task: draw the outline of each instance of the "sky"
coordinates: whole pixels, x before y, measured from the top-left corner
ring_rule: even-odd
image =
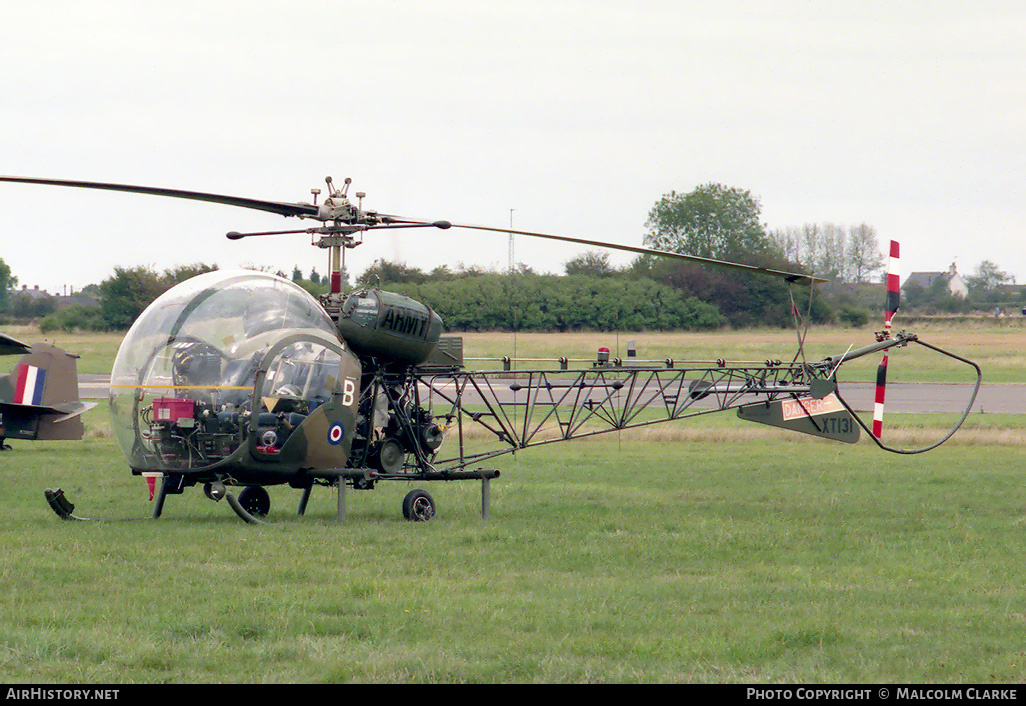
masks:
[[[870,224],[884,249],[891,238],[902,243],[902,272],[946,270],[954,261],[964,276],[986,259],[1026,283],[1026,13],[1020,2],[657,1],[371,1],[237,2],[178,0],[172,3],[100,0],[35,3],[7,0],[0,31],[0,174],[138,184],[282,201],[307,201],[328,175],[366,193],[365,207],[401,215],[641,245],[648,211],[663,194],[714,182],[750,191],[760,202],[769,230],[811,223]],[[224,233],[310,227],[311,222],[224,206],[158,197],[0,183],[0,254],[21,284],[59,293],[102,281],[118,266],[163,269],[194,263],[327,272],[327,255],[302,234],[228,241]],[[416,229],[373,233],[346,255],[348,271],[358,274],[380,257],[428,270],[439,265],[506,269],[510,242],[502,233]],[[590,249],[517,236],[513,259],[540,272],[562,273],[564,262]],[[625,265],[632,256],[614,252],[611,262]]]

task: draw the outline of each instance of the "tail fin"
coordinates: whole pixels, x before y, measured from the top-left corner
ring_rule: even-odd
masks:
[[[9,376],[0,377],[0,435],[15,438],[46,440],[81,440],[84,429],[79,415],[96,404],[82,403],[79,398],[76,356],[47,343],[39,343],[31,346],[28,353],[22,356]]]
[[[889,338],[892,324],[892,320],[900,305],[900,273],[899,269],[900,255],[899,242],[891,240],[887,277],[887,290],[885,308],[884,330],[882,334],[882,339]],[[877,371],[872,434],[878,439],[882,437],[883,420],[887,373],[888,353],[886,349]]]
[[[76,356],[47,343],[32,344],[30,351],[19,360],[14,373],[17,377],[16,384],[21,391],[22,399],[12,400],[18,403],[52,407],[79,400]]]

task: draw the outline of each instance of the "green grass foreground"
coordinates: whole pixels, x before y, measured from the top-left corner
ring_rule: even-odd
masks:
[[[272,526],[248,526],[195,487],[169,499],[160,521],[63,523],[45,505],[42,488],[61,485],[83,516],[144,517],[151,511],[142,479],[130,477],[115,443],[99,434],[77,443],[20,443],[0,456],[0,672],[8,683],[253,682],[657,682],[989,683],[1026,681],[1026,607],[1023,596],[1026,515],[1021,475],[1026,459],[1019,418],[1000,419],[1004,442],[976,432],[927,454],[905,457],[881,452],[865,440],[852,447],[776,432],[745,440],[741,423],[729,416],[699,424],[700,433],[686,440],[613,435],[522,452],[494,464],[504,473],[492,486],[492,518],[480,518],[478,483],[428,484],[440,511],[431,523],[407,523],[399,514],[405,483],[349,494],[349,516],[342,526],[334,522],[335,496],[330,489],[315,490],[306,519],[294,521],[298,491],[272,488]]]

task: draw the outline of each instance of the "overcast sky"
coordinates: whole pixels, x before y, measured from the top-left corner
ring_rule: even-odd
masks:
[[[945,269],[954,261],[964,275],[988,259],[1026,283],[1023,237],[1026,208],[1026,15],[1021,2],[808,2],[409,1],[195,2],[6,2],[0,33],[0,174],[133,183],[286,201],[307,200],[326,175],[353,179],[352,191],[367,191],[365,206],[401,215],[505,227],[540,231],[640,245],[648,211],[662,194],[715,182],[752,191],[771,230],[808,223],[871,224],[882,242],[901,241],[904,271]],[[118,266],[150,265],[159,270],[194,262],[327,271],[326,256],[302,235],[226,241],[225,232],[307,227],[309,223],[229,207],[134,195],[0,183],[0,255],[22,284],[58,291],[104,280]],[[429,269],[441,264],[506,268],[509,240],[500,233],[413,230],[376,234],[346,256],[353,274],[382,257]],[[540,271],[562,272],[562,263],[586,249],[517,237],[514,258]]]

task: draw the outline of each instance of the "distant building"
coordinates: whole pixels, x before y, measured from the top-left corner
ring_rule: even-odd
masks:
[[[36,302],[47,300],[53,300],[56,309],[60,309],[77,304],[88,308],[100,306],[96,297],[81,293],[73,293],[69,295],[52,294],[36,285],[31,288],[23,284],[21,290],[13,290],[11,293],[13,297],[22,297],[26,300]]]
[[[14,296],[23,296],[33,300],[37,300],[51,298],[51,295],[45,290],[41,290],[37,284],[31,289],[26,286],[28,285],[22,285],[21,290],[13,292]]]
[[[944,281],[948,291],[953,297],[964,298],[968,295],[968,287],[957,271],[956,266],[953,262],[948,271],[944,272],[914,272],[909,274],[902,286],[903,291],[913,286],[926,290],[930,290],[938,280]]]
[[[62,309],[69,306],[78,305],[88,308],[99,307],[99,302],[95,297],[83,294],[76,294],[69,296],[56,296],[57,309]]]

